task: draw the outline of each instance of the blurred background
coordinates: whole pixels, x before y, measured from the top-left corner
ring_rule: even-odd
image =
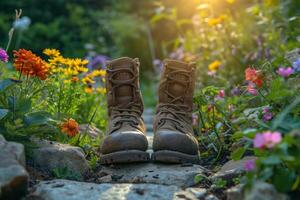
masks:
[[[13,1],[0,1],[0,46],[5,46],[8,38],[7,34],[13,25],[16,30],[10,50],[21,48],[30,49],[41,56],[42,49],[49,48],[59,49],[65,56],[86,58],[90,60],[89,68],[97,68],[104,67],[105,60],[122,56],[139,57],[141,61],[142,88],[144,92],[146,104],[150,106],[156,104],[153,99],[155,88],[152,83],[156,82],[159,73],[161,68],[161,61],[165,58],[172,58],[187,61],[193,61],[197,62],[199,82],[198,87],[208,86],[213,80],[214,85],[227,87],[233,84],[238,84],[242,82],[244,69],[249,65],[282,62],[283,53],[288,50],[299,46],[299,20],[300,6],[298,0],[152,0],[100,0],[17,0]],[[22,18],[14,22],[14,15],[15,9],[23,9]]]

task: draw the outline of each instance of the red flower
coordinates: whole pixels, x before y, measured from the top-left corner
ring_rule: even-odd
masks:
[[[17,50],[19,51],[13,51],[14,59],[14,66],[16,70],[27,76],[36,76],[40,78],[41,80],[45,80],[47,76],[48,72],[48,67],[46,62],[36,55],[30,51],[28,50],[22,49]]]
[[[259,72],[255,69],[253,69],[249,67],[245,70],[245,79],[248,81],[252,82],[259,88],[263,85],[263,81],[261,73],[260,75]]]

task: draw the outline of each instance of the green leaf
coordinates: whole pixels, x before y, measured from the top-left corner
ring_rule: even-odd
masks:
[[[0,92],[3,92],[4,91],[9,87],[15,83],[9,79],[5,79],[7,80],[0,80]]]
[[[300,104],[300,96],[298,96],[293,102],[293,103],[286,107],[281,113],[277,115],[275,119],[273,121],[272,126],[272,130],[274,130],[278,128],[283,122],[286,116],[299,104]]]
[[[0,109],[0,121],[2,119],[8,114],[9,110],[7,109]]]
[[[237,149],[231,153],[231,158],[234,160],[240,160],[244,154],[246,150],[246,148],[245,147],[241,147]]]
[[[281,192],[287,192],[291,191],[291,190],[296,179],[295,173],[294,172],[289,170],[286,168],[279,168],[275,170],[272,183],[273,182],[277,190]]]
[[[29,126],[30,125],[40,125],[47,124],[51,119],[51,115],[49,113],[42,111],[37,111],[39,112],[34,112],[26,114],[25,113],[24,119],[24,123]]]
[[[279,157],[274,155],[272,155],[262,160],[262,163],[266,165],[276,165],[280,163],[281,161]]]

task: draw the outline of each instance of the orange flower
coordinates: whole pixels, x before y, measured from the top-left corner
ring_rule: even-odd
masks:
[[[14,59],[14,66],[16,70],[27,76],[36,76],[40,78],[41,80],[45,80],[47,76],[48,72],[48,64],[43,60],[39,57],[30,51],[28,50],[22,49],[17,50],[19,51],[13,51]]]
[[[257,87],[261,87],[263,85],[263,81],[262,77],[258,72],[256,69],[253,69],[249,67],[245,70],[245,79],[248,81],[250,81],[256,84]]]
[[[71,80],[73,82],[78,82],[79,80],[80,79],[76,76],[73,76]]]
[[[79,132],[79,126],[78,124],[74,119],[70,118],[70,119],[61,124],[60,127],[62,132],[67,134],[68,136],[73,137]]]

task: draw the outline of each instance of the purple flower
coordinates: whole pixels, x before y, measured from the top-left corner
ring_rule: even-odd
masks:
[[[266,113],[263,115],[263,120],[264,122],[269,121],[273,118],[273,114],[270,112]]]
[[[255,149],[256,148],[261,148],[259,149],[269,148],[269,149],[274,147],[277,144],[281,142],[282,138],[281,133],[279,132],[275,132],[267,131],[263,133],[257,133],[253,141]]]
[[[104,69],[106,68],[106,63],[109,59],[110,58],[104,55],[98,55],[96,56],[90,60],[89,64],[87,66],[90,70],[99,69],[99,68]]]
[[[252,160],[247,160],[244,165],[244,169],[249,172],[249,171],[253,171],[255,168],[256,163],[255,165],[255,159],[250,159]]]
[[[242,92],[240,88],[238,87],[236,87],[231,90],[231,94],[234,96],[237,96],[241,94]]]
[[[270,113],[270,109],[267,107],[263,109],[263,120],[264,122],[269,121],[273,118],[273,115],[271,111]]]
[[[153,65],[155,69],[158,73],[162,72],[163,68],[163,62],[159,59],[154,59],[153,61]]]
[[[300,72],[300,58],[297,59],[297,60],[293,62],[293,69],[298,72]]]
[[[0,60],[3,62],[8,62],[8,55],[6,51],[4,49],[0,48]]]
[[[294,73],[294,70],[290,67],[286,68],[280,67],[277,71],[277,73],[281,76],[286,78],[287,77]]]

